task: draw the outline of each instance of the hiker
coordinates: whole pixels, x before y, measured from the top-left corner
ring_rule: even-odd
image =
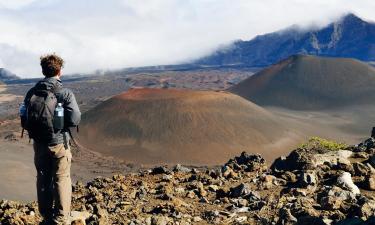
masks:
[[[71,137],[69,128],[78,126],[81,118],[81,114],[74,95],[72,91],[62,87],[61,76],[61,70],[64,63],[63,59],[55,54],[51,54],[40,57],[40,64],[45,78],[36,83],[36,85],[27,92],[24,102],[25,116],[21,117],[21,121],[23,128],[27,130],[30,138],[33,139],[34,157],[34,161],[37,172],[37,194],[39,210],[43,218],[42,224],[68,224],[69,217],[70,213],[72,189],[70,173],[72,155],[70,148],[69,141]]]

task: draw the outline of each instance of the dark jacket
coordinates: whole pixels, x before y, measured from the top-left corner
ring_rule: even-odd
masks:
[[[69,137],[68,130],[71,127],[79,126],[78,125],[81,119],[81,114],[73,92],[69,89],[62,87],[61,81],[57,79],[52,77],[53,78],[46,78],[40,81],[32,88],[27,92],[24,102],[27,107],[31,98],[33,93],[37,86],[42,87],[40,86],[51,87],[57,87],[56,98],[59,103],[63,103],[64,113],[64,129],[55,133],[53,138],[50,142],[45,144],[54,145],[64,143],[64,134],[67,138]]]

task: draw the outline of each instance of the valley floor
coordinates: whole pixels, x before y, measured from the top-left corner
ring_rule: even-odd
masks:
[[[318,112],[294,111],[271,107],[265,108],[274,113],[289,124],[290,133],[284,137],[280,138],[277,142],[267,144],[267,148],[277,149],[277,154],[269,155],[265,151],[262,154],[270,164],[278,156],[287,154],[292,149],[304,142],[311,136],[319,136],[352,144],[358,143],[366,137],[375,123],[375,106],[359,106],[357,107],[345,108],[333,111],[325,110]],[[32,147],[26,138],[20,139],[20,129],[19,122],[16,118],[18,105],[22,100],[21,89],[17,95],[7,91],[5,87],[1,85],[0,90],[0,157],[2,161],[0,164],[0,198],[14,199],[26,201],[35,200],[35,171],[33,163],[33,152]],[[117,172],[126,173],[133,171],[137,171],[143,165],[129,165],[125,162],[116,160],[115,157],[105,157],[87,150],[82,150],[76,154],[73,162],[72,175],[74,181],[81,181],[85,182],[99,175],[108,176]],[[22,87],[25,90],[29,87]],[[79,104],[86,104],[84,101]]]

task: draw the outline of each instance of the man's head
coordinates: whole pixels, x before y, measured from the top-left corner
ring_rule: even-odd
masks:
[[[64,60],[60,57],[53,53],[53,54],[44,55],[40,57],[40,64],[42,68],[42,72],[47,78],[49,77],[60,76],[61,70],[64,64]]]

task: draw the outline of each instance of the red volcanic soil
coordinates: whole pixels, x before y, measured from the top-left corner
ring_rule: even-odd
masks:
[[[353,105],[366,103],[372,103],[375,96],[375,69],[368,65],[357,60],[346,58],[334,58],[300,55],[296,55],[288,58],[257,73],[249,78],[230,88],[231,92],[239,95],[261,106],[279,106],[294,109],[319,109]]]
[[[79,140],[84,146],[92,150],[130,162],[138,164],[158,164],[162,163],[169,164],[179,163],[199,165],[203,164],[210,165],[222,163],[229,158],[243,151],[262,153],[270,159],[280,155],[280,150],[285,150],[291,145],[285,138],[290,136],[289,130],[277,117],[264,109],[236,95],[226,92],[181,90],[173,89],[134,89],[116,96],[100,104],[83,115]]]

